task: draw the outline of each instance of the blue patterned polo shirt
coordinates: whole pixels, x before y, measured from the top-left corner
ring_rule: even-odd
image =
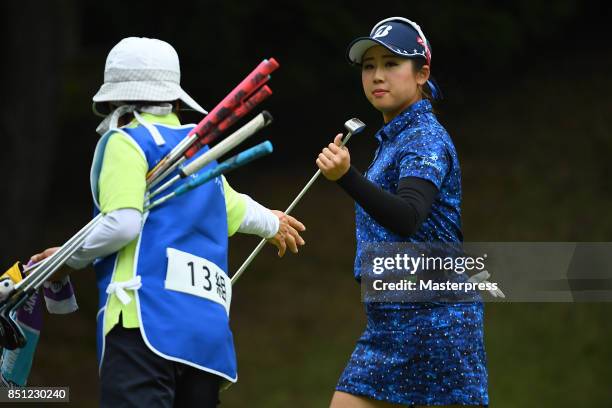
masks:
[[[360,262],[364,244],[375,242],[462,242],[460,209],[461,199],[461,174],[458,157],[453,143],[448,133],[437,120],[429,101],[424,99],[413,104],[379,130],[375,136],[379,142],[374,159],[364,176],[371,181],[390,193],[396,194],[399,180],[406,177],[417,177],[428,180],[436,186],[439,192],[432,206],[430,213],[417,232],[410,236],[401,236],[385,228],[378,223],[356,203],[356,231],[357,249],[354,272],[356,279],[360,279]]]

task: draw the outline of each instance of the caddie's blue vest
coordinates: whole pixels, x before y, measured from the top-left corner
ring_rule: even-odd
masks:
[[[138,240],[133,271],[134,277],[140,276],[142,285],[135,293],[142,337],[152,352],[166,359],[183,363],[218,375],[232,382],[237,380],[236,361],[232,335],[229,325],[229,299],[223,304],[201,296],[202,291],[216,291],[215,296],[231,297],[231,285],[227,288],[227,248],[228,244],[227,219],[222,179],[218,178],[181,196],[176,197],[144,214],[144,224]],[[118,131],[128,135],[139,147],[145,156],[150,170],[180,142],[194,126],[190,125],[177,127],[155,124],[166,143],[160,146],[144,126],[140,125],[134,128],[112,129],[100,139],[94,157],[91,180],[94,202],[98,202],[98,180],[106,144],[111,134]],[[117,253],[98,260],[95,265],[100,299],[97,321],[99,362],[103,359],[104,348],[103,327],[105,306],[108,298],[106,292],[116,265]],[[202,171],[216,166],[214,162],[205,167]],[[200,153],[208,151],[206,146]],[[172,187],[178,187],[182,181]]]

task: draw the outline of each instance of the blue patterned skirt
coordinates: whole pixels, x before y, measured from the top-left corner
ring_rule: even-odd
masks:
[[[348,393],[397,404],[410,405],[488,405],[487,374],[483,334],[483,306],[480,302],[456,304],[422,304],[366,303],[367,327],[359,340],[347,366],[341,376],[336,389]]]

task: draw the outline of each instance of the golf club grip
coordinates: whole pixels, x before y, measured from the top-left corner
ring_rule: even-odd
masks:
[[[232,286],[234,285],[250,264],[258,254],[262,250],[266,243],[266,238],[263,238],[243,263],[241,266],[234,274],[231,278],[231,282]]]
[[[203,144],[208,144],[216,139],[219,135],[230,127],[240,118],[244,116],[256,106],[272,95],[272,89],[266,85],[265,85],[260,88],[241,104],[215,129],[212,132],[201,139]]]
[[[195,175],[188,181],[173,191],[176,196],[181,195],[223,174],[227,173],[252,161],[269,154],[272,153],[273,149],[271,142],[266,141],[246,150],[216,166],[215,168],[200,174]]]
[[[192,134],[196,133],[199,137],[202,137],[211,131],[214,126],[219,123],[232,112],[237,105],[239,105],[255,91],[268,81],[270,74],[280,66],[275,59],[271,58],[270,60],[264,60],[237,86],[190,132]]]
[[[184,155],[185,151],[187,151],[197,139],[204,136],[212,130],[215,126],[232,113],[235,108],[239,105],[255,91],[268,81],[270,73],[277,69],[280,64],[272,57],[270,60],[264,60],[208,114],[192,129],[181,143],[177,146],[151,170],[147,173],[147,181],[149,185],[155,185],[158,181],[159,176],[164,173],[167,168],[173,165],[175,160]]]
[[[269,125],[272,121],[272,115],[267,111],[263,111],[250,121],[235,132],[190,163],[182,167],[179,172],[182,178],[192,175],[208,164],[222,156],[237,146],[263,128]]]
[[[184,156],[188,159],[192,157],[204,146],[217,139],[220,135],[264,100],[268,98],[272,93],[271,89],[266,84],[264,86],[258,89],[250,98],[240,105],[231,113],[217,126],[203,137],[197,139],[187,151],[186,151]]]

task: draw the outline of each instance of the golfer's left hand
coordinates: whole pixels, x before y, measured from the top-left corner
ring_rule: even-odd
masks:
[[[273,237],[267,240],[278,248],[278,256],[283,257],[288,247],[292,253],[298,253],[298,245],[301,246],[305,244],[304,240],[298,233],[306,230],[305,226],[299,221],[293,217],[286,214],[281,211],[275,210],[271,210],[279,219],[280,223],[278,233]]]
[[[334,139],[334,142],[329,144],[328,147],[324,148],[317,158],[316,163],[323,174],[327,179],[333,181],[337,180],[347,173],[350,167],[350,155],[348,149],[345,147],[340,147],[342,139],[342,134],[338,134]]]

